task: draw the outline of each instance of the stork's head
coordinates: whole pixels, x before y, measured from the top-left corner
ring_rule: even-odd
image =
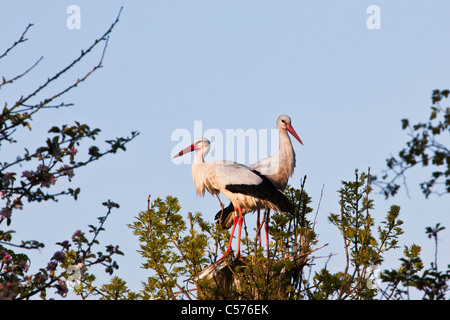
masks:
[[[202,138],[197,138],[193,143],[194,149],[195,151],[208,150],[209,150],[210,145],[210,141],[208,139],[201,137]]]
[[[303,143],[298,135],[294,129],[291,124],[291,118],[287,115],[280,115],[277,119],[277,128],[282,130],[286,130],[290,133],[303,145]]]
[[[195,140],[192,144],[173,156],[173,158],[175,158],[187,153],[194,151],[198,152],[199,151],[203,151],[201,152],[205,155],[209,151],[210,145],[210,141],[207,139],[202,137]]]

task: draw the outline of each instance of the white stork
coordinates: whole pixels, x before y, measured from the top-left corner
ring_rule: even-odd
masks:
[[[198,195],[204,196],[206,190],[213,195],[224,194],[231,202],[234,209],[239,214],[233,220],[233,225],[227,250],[225,256],[230,252],[234,231],[237,223],[239,223],[238,242],[236,259],[240,258],[240,240],[242,225],[242,215],[253,211],[258,208],[265,207],[275,210],[286,212],[293,212],[293,206],[284,194],[275,187],[271,181],[259,172],[241,164],[224,161],[205,162],[204,158],[210,149],[210,143],[208,139],[200,138],[195,140],[193,144],[172,157],[175,158],[189,152],[196,151],[193,161],[192,168],[192,174],[195,187]]]
[[[291,134],[303,145],[302,141],[292,126],[290,117],[286,115],[280,115],[277,119],[276,125],[278,130],[279,138],[279,149],[276,154],[263,159],[250,166],[251,169],[256,170],[269,179],[279,190],[283,191],[286,187],[289,179],[293,174],[295,166],[295,153],[289,136],[287,132]],[[235,216],[232,204],[227,207],[216,214],[216,219],[226,228],[231,228],[231,222]],[[269,214],[270,208],[265,207],[266,211],[265,227],[267,248],[267,255],[269,254],[268,243],[268,230]],[[259,229],[260,208],[258,208],[257,223],[257,229]]]

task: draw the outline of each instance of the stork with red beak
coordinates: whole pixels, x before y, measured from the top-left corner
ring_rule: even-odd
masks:
[[[257,171],[268,178],[279,190],[284,191],[287,185],[289,179],[293,174],[295,166],[295,154],[288,132],[303,145],[302,141],[292,126],[290,117],[286,115],[280,115],[277,119],[276,125],[278,130],[279,138],[279,149],[276,154],[263,159],[250,166],[250,168]],[[231,228],[231,222],[236,215],[236,214],[231,203],[228,207],[220,211],[216,215],[216,219],[226,228]],[[268,225],[270,208],[266,207],[257,208],[258,212],[257,219],[257,229],[259,231],[260,209],[264,208],[266,209],[265,222],[265,226],[267,249],[267,255],[269,254],[268,241]]]
[[[254,211],[258,208],[268,208],[279,211],[293,213],[293,206],[284,194],[278,190],[270,180],[259,172],[241,164],[223,161],[205,162],[204,158],[210,149],[210,141],[205,138],[200,138],[195,140],[193,144],[175,155],[173,158],[195,151],[192,167],[192,174],[195,187],[198,195],[204,196],[206,190],[212,195],[224,194],[231,202],[233,209],[237,214],[234,218],[230,238],[225,256],[229,254],[236,225],[239,223],[238,240],[236,259],[240,258],[240,242],[243,218],[244,214]]]

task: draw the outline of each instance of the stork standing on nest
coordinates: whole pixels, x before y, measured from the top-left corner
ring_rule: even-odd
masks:
[[[236,224],[239,224],[237,252],[235,259],[240,258],[240,242],[243,218],[244,214],[254,211],[258,208],[268,208],[279,211],[293,213],[293,206],[285,195],[266,177],[257,171],[241,164],[223,161],[205,162],[204,158],[210,149],[210,141],[205,138],[200,138],[195,140],[193,144],[181,151],[172,158],[174,158],[193,151],[196,151],[193,161],[192,168],[192,174],[195,187],[198,195],[204,196],[206,190],[213,195],[223,194],[231,201],[233,208],[238,214],[234,218],[230,238],[225,256],[229,254]]]
[[[288,132],[303,145],[302,141],[292,126],[290,117],[286,115],[280,115],[277,119],[276,125],[278,130],[279,138],[279,149],[276,154],[263,159],[250,166],[250,168],[257,171],[268,178],[279,190],[283,191],[286,187],[289,179],[293,174],[296,162],[295,157],[295,153]],[[233,205],[230,202],[229,206],[219,211],[216,215],[216,219],[226,228],[230,228],[232,224],[231,223],[236,215]],[[270,208],[264,206],[257,209],[257,230],[260,230],[259,224],[260,218],[260,209],[265,208],[265,226],[267,249],[267,255],[269,255],[268,228]]]

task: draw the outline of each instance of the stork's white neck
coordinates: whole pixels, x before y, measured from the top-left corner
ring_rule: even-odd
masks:
[[[282,129],[280,128],[278,129],[279,139],[279,149],[283,148],[285,145],[289,145],[292,149],[292,144],[290,138],[286,129]]]
[[[295,166],[295,153],[289,136],[287,130],[279,128],[278,130],[279,136],[279,149],[276,157],[278,157],[278,172],[273,177],[277,176],[275,180],[278,182],[277,187],[282,190],[286,187],[288,180],[293,174]]]
[[[204,163],[204,157],[208,151],[203,148],[198,151],[196,151],[194,157],[193,161],[193,165],[201,164]]]
[[[284,157],[283,159],[283,163],[285,163],[290,169],[290,175],[292,175],[295,165],[295,153],[292,144],[291,140],[287,131],[288,130],[279,129],[279,151],[280,157]]]
[[[206,172],[207,168],[206,169],[206,164],[204,160],[204,157],[209,150],[203,148],[195,152],[192,167],[192,175],[197,194],[203,196],[204,196],[205,192],[205,188],[209,185],[208,180],[208,176]]]

